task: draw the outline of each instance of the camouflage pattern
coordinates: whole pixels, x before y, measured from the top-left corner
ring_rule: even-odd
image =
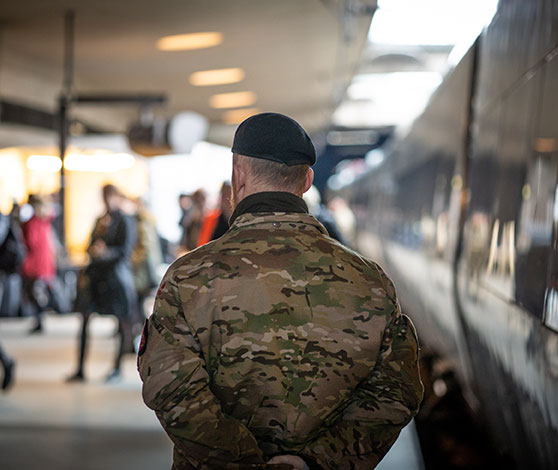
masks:
[[[187,254],[172,265],[161,283],[153,313],[146,324],[145,345],[138,359],[145,403],[154,411],[175,445],[174,469],[287,469],[291,466],[264,464],[275,454],[293,454],[325,469],[372,469],[395,441],[400,431],[417,412],[423,390],[417,366],[418,347],[416,333],[409,319],[401,314],[393,285],[380,267],[328,237],[323,226],[308,214],[262,213],[240,215],[224,236]]]

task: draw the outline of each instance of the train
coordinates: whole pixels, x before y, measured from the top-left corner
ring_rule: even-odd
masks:
[[[413,318],[423,349],[433,350],[452,365],[467,403],[492,436],[499,450],[513,459],[517,468],[558,469],[558,10],[555,1],[500,1],[495,17],[458,64],[446,76],[406,135],[390,145],[383,163],[359,175],[352,183],[336,191],[350,205],[357,219],[356,249],[378,261],[394,280],[403,310]]]

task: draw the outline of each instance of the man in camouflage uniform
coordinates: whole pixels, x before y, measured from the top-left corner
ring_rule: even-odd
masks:
[[[315,162],[315,150],[306,132],[294,121],[280,114],[267,113],[253,116],[240,125],[235,135],[232,179],[234,211],[230,228],[222,237],[195,250],[176,261],[166,273],[158,292],[154,310],[145,327],[138,361],[145,403],[154,411],[175,445],[173,469],[372,469],[381,459],[416,412],[423,394],[417,364],[418,347],[415,331],[409,319],[400,312],[393,285],[380,267],[330,238],[321,224],[309,214],[301,196],[311,185],[313,173],[309,166]]]

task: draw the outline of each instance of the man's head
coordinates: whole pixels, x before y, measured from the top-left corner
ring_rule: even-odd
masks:
[[[38,217],[42,218],[46,216],[48,211],[47,210],[47,202],[44,197],[36,194],[30,194],[28,198],[28,204],[33,208],[34,214]]]
[[[120,207],[121,199],[121,194],[119,190],[114,185],[110,184],[105,184],[102,189],[103,198],[106,208],[108,212],[112,212]]]
[[[198,189],[193,193],[191,198],[192,198],[193,205],[202,210],[203,210],[205,205],[206,199],[206,194],[204,190],[202,189]]]
[[[232,192],[231,203],[233,208],[248,195],[265,191],[283,191],[293,193],[300,197],[311,185],[313,178],[313,170],[309,167],[315,163],[316,155],[314,147],[310,138],[304,129],[294,120],[286,116],[275,113],[262,113],[249,118],[239,125],[236,131],[232,149],[233,156]]]
[[[183,193],[179,195],[179,199],[178,199],[181,210],[186,211],[190,209],[192,205],[192,201],[190,196],[184,193]]]

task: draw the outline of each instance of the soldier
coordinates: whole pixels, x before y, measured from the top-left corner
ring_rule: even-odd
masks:
[[[371,469],[381,460],[401,431],[416,413],[423,393],[417,365],[418,348],[415,330],[409,319],[400,312],[393,285],[379,266],[330,238],[321,224],[309,214],[301,196],[312,184],[315,149],[307,133],[293,120],[280,114],[266,113],[250,117],[237,128],[233,144],[232,205],[231,228],[220,238],[193,251],[176,261],[162,280],[152,315],[145,324],[138,359],[144,401],[156,414],[174,444],[174,469]]]

